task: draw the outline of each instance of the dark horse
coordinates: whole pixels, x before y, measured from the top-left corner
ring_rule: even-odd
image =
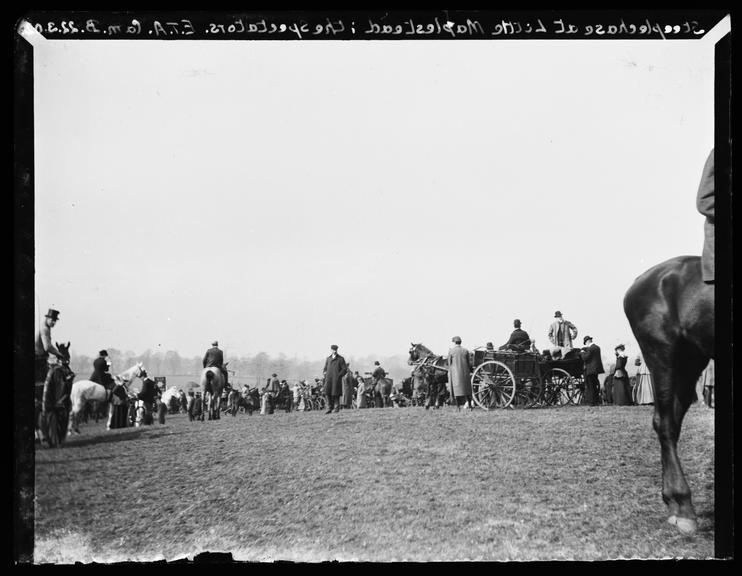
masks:
[[[441,356],[436,355],[429,349],[421,343],[412,343],[409,352],[408,364],[413,366],[413,381],[417,381],[420,377],[427,389],[427,396],[425,406],[427,410],[431,405],[435,408],[439,408],[447,395],[448,370],[446,366],[446,359]]]
[[[70,395],[75,374],[69,367],[70,359],[69,349],[71,344],[68,342],[66,346],[55,343],[61,355],[57,363],[49,368],[44,382],[39,392],[36,402],[35,424],[37,437],[42,443],[46,442],[49,447],[60,447],[67,437],[68,419],[71,407]]]
[[[677,445],[684,416],[691,403],[697,399],[695,388],[697,380],[710,359],[714,358],[714,286],[702,282],[700,257],[683,256],[674,258],[653,267],[637,278],[624,297],[624,310],[653,378],[655,406],[653,426],[660,440],[663,483],[662,496],[669,509],[668,521],[685,534],[694,533],[697,527],[696,517],[691,498],[691,491],[686,481],[677,453]]]

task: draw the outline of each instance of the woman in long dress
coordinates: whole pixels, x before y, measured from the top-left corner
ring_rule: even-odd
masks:
[[[628,374],[626,370],[627,358],[624,345],[620,343],[615,349],[616,359],[616,363],[612,381],[613,383],[613,401],[615,405],[624,406],[631,405],[632,401],[631,392]]]
[[[128,426],[129,414],[128,396],[126,388],[120,383],[116,383],[112,391],[108,428],[113,429],[124,428]]]
[[[635,401],[637,405],[649,405],[654,403],[653,390],[651,376],[645,365],[644,365],[639,357],[637,357],[635,363],[637,367],[635,393]]]

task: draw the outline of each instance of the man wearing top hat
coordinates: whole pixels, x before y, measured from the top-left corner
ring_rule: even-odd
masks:
[[[217,340],[212,342],[212,347],[207,350],[202,361],[203,364],[203,368],[215,367],[220,369],[224,377],[225,387],[226,388],[228,384],[228,373],[224,365],[224,361],[223,352],[219,349]]]
[[[37,333],[35,343],[35,382],[45,382],[49,364],[56,364],[57,359],[63,359],[63,356],[52,342],[51,330],[56,324],[59,318],[59,311],[50,308],[45,317],[44,322]]]
[[[347,371],[347,365],[343,357],[338,354],[338,346],[334,344],[331,347],[331,355],[327,357],[323,371],[324,379],[324,391],[327,398],[327,404],[328,408],[325,414],[340,411],[340,402],[339,398],[342,393],[342,381],[343,377]]]
[[[109,371],[110,367],[110,362],[108,358],[108,354],[106,350],[101,350],[99,353],[99,357],[94,360],[94,371],[88,380],[102,385],[108,389],[113,385],[114,381]]]
[[[580,354],[583,361],[584,369],[585,393],[583,399],[583,403],[595,406],[600,404],[600,385],[598,375],[604,373],[600,347],[594,344],[591,336],[585,336],[583,340],[584,346]]]
[[[560,354],[563,359],[573,348],[573,341],[577,336],[578,332],[576,327],[569,321],[564,319],[560,311],[556,311],[554,316],[555,320],[551,325],[548,332],[548,337],[552,344],[551,355],[556,359]]]

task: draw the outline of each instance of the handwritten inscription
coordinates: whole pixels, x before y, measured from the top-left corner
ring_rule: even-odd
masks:
[[[509,37],[526,38],[539,36],[553,38],[567,37],[576,38],[626,37],[649,38],[683,38],[703,35],[706,31],[697,20],[663,23],[644,19],[640,21],[627,21],[622,18],[615,22],[572,22],[563,18],[497,19],[485,21],[472,18],[453,20],[436,16],[431,18],[406,18],[392,22],[387,18],[365,18],[359,21],[340,18],[325,18],[321,21],[252,19],[245,17],[235,17],[219,21],[196,22],[187,18],[167,20],[133,18],[124,22],[103,22],[94,18],[83,20],[66,19],[55,21],[34,22],[34,26],[39,33],[55,37],[75,37],[79,36],[167,38],[212,37],[258,39],[356,38],[363,39],[380,38],[488,38]]]

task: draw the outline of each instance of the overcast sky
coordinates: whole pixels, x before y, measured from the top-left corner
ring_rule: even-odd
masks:
[[[208,41],[35,41],[35,246],[37,316],[52,307],[62,311],[53,338],[71,342],[74,353],[93,355],[101,348],[175,350],[186,356],[201,354],[215,338],[229,354],[280,353],[312,359],[325,356],[333,342],[348,356],[405,354],[412,340],[444,354],[455,334],[470,348],[507,339],[517,316],[541,349],[547,345],[546,332],[557,308],[585,334],[590,333],[606,351],[621,341],[635,347],[622,307],[623,295],[636,276],[655,263],[681,254],[701,254],[704,220],[695,210],[695,196],[704,161],[713,145],[714,36],[700,41]]]

